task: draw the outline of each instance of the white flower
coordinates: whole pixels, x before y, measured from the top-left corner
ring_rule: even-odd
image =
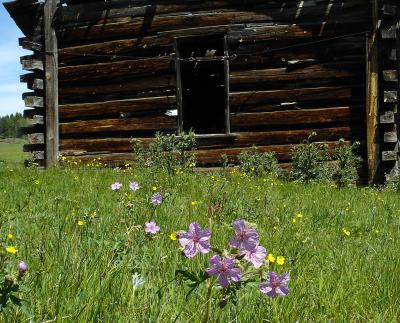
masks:
[[[134,291],[138,289],[141,285],[145,283],[145,281],[141,276],[140,274],[136,273],[135,272],[132,276],[132,283],[133,289]]]

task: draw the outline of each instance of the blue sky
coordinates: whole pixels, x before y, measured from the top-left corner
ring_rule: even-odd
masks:
[[[19,82],[19,76],[25,72],[21,68],[19,60],[20,56],[29,54],[30,52],[26,51],[19,47],[18,42],[18,38],[23,36],[21,32],[15,24],[2,4],[3,0],[0,0],[0,29],[2,32],[0,39],[0,116],[23,111],[24,109],[24,104],[22,100],[22,93],[27,91],[26,84]]]

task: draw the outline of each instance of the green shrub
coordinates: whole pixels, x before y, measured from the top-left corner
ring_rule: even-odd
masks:
[[[335,162],[333,165],[331,177],[338,187],[343,187],[350,186],[356,184],[358,177],[358,169],[360,166],[361,158],[354,153],[358,148],[360,144],[357,141],[350,146],[344,144],[344,139],[339,139],[339,145],[334,149],[333,159]]]
[[[278,165],[278,162],[273,153],[263,153],[258,151],[256,146],[253,147],[240,153],[238,157],[239,165],[240,169],[244,172],[256,176],[260,176],[267,175],[275,177],[279,176],[280,173],[280,169]]]
[[[154,138],[146,149],[138,139],[132,139],[133,151],[135,155],[135,162],[137,167],[153,167],[166,170],[171,174],[180,169],[188,169],[194,167],[196,160],[193,151],[195,148],[195,135],[192,131],[182,134],[178,136],[174,134],[162,134],[157,132]]]
[[[328,150],[328,146],[325,144],[311,142],[312,137],[316,135],[315,133],[311,133],[307,140],[302,144],[295,146],[292,150],[293,168],[291,174],[291,178],[298,181],[307,183],[310,182],[328,180],[329,178],[329,171],[327,163],[329,161]]]

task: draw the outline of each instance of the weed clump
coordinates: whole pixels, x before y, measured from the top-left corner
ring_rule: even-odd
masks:
[[[314,137],[317,133],[311,133],[307,140],[305,140],[302,144],[295,146],[292,150],[293,168],[290,177],[294,180],[306,183],[318,181],[324,181],[329,179],[329,169],[327,163],[329,161],[328,148],[326,144],[311,142],[312,137]]]
[[[273,153],[267,152],[259,152],[257,147],[253,145],[253,147],[240,153],[238,159],[240,168],[242,172],[256,176],[260,176],[267,175],[273,177],[278,177],[280,174],[280,169],[278,165],[278,162]]]
[[[138,168],[151,167],[167,171],[169,174],[173,174],[182,170],[183,169],[190,169],[194,167],[196,163],[196,159],[193,151],[195,148],[196,141],[194,132],[190,131],[190,132],[182,134],[178,136],[174,134],[162,134],[157,132],[154,139],[149,143],[147,147],[138,139],[132,139],[133,150],[135,157],[135,163]]]

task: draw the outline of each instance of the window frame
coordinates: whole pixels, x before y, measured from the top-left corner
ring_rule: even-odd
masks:
[[[225,127],[224,132],[218,133],[196,134],[195,133],[195,137],[200,138],[208,138],[206,137],[219,138],[217,137],[223,138],[235,136],[235,134],[231,133],[230,116],[230,86],[229,77],[230,73],[229,50],[227,35],[226,34],[219,34],[223,36],[223,55],[222,59],[224,64],[224,72],[225,106]],[[183,99],[182,90],[181,67],[181,58],[179,50],[179,44],[180,40],[185,39],[193,39],[202,37],[203,38],[208,36],[190,36],[174,37],[175,66],[176,82],[176,103],[178,116],[177,120],[178,124],[178,135],[180,135],[184,132],[183,127]],[[215,36],[220,35],[218,34],[210,34],[210,36]],[[209,60],[213,60],[211,57]]]

